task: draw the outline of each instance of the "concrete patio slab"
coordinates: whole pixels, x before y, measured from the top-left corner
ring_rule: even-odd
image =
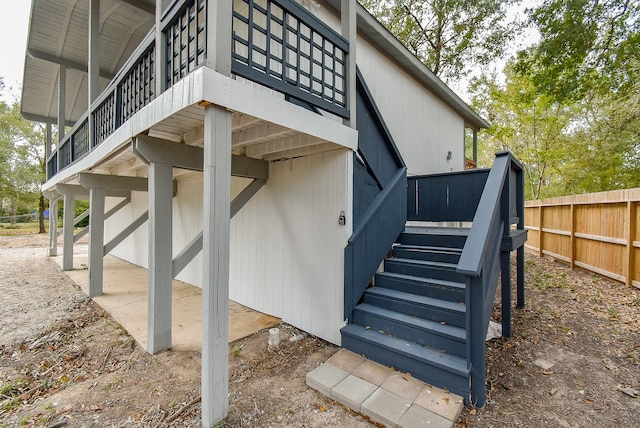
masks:
[[[93,299],[127,330],[142,347],[146,348],[147,339],[148,289],[148,270],[107,254],[104,259],[103,294]],[[201,351],[202,329],[202,300],[201,289],[174,279],[172,291],[172,349]],[[279,319],[245,307],[233,301],[229,301],[229,343],[258,331],[279,324]],[[85,293],[88,286],[87,254],[74,254],[74,269],[65,272]],[[62,257],[51,258],[61,267]]]

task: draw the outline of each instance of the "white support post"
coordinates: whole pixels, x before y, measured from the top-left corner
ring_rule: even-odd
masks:
[[[155,43],[156,60],[155,61],[155,94],[156,98],[163,92],[166,85],[166,65],[167,63],[165,39],[161,26],[161,19],[163,12],[168,5],[168,0],[156,0],[155,21],[156,34]]]
[[[63,260],[62,267],[64,271],[71,270],[73,269],[73,254],[74,234],[75,212],[75,198],[73,194],[64,194],[63,219]]]
[[[46,123],[45,126],[45,160],[48,161],[50,156],[51,156],[52,150],[52,127],[51,123]],[[48,174],[48,169],[47,172]]]
[[[89,243],[89,286],[88,295],[91,297],[102,295],[103,291],[103,259],[105,208],[105,199],[106,191],[101,188],[90,188],[90,219],[89,232],[90,236]]]
[[[203,261],[204,265],[202,299],[202,427],[210,428],[227,416],[228,410],[228,318],[229,274],[230,221],[231,135],[231,112],[209,105],[205,110],[204,122],[205,138],[204,144],[203,223]]]
[[[58,142],[62,141],[65,135],[66,113],[66,67],[63,65],[59,65],[58,88]]]
[[[50,257],[54,257],[58,255],[57,242],[58,238],[57,225],[58,197],[54,197],[50,199],[49,208],[49,248],[48,253]]]
[[[342,36],[348,40],[349,44],[349,50],[346,67],[347,75],[347,107],[350,112],[350,118],[344,122],[351,127],[356,129],[356,56],[357,34],[357,23],[356,19],[357,11],[357,4],[356,0],[341,0],[341,12]]]
[[[152,354],[171,348],[171,319],[172,297],[172,209],[173,187],[173,170],[171,165],[159,163],[149,163],[149,217],[148,221],[149,233],[149,264],[148,287],[149,296],[148,303],[147,351]]]
[[[93,147],[95,142],[94,127],[94,119],[91,110],[92,103],[98,98],[100,87],[99,83],[100,75],[100,45],[99,41],[100,31],[100,0],[90,0],[89,3],[88,60],[88,104],[89,108],[88,117],[88,126],[89,148]]]

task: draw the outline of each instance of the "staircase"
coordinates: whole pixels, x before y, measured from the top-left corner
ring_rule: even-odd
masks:
[[[503,337],[511,337],[511,251],[517,251],[517,306],[524,306],[524,245],[527,235],[524,227],[523,166],[509,152],[497,153],[493,168],[408,177],[405,164],[359,70],[357,76],[357,106],[358,152],[354,155],[353,232],[345,248],[344,317],[349,323],[341,329],[343,347],[373,360],[406,372],[437,387],[445,388],[465,398],[466,403],[481,407],[485,404],[486,362],[485,338],[496,296],[497,286],[501,280],[502,318]],[[470,222],[471,228],[409,227],[407,220],[413,224],[440,224],[444,222]]]
[[[398,191],[397,186],[388,186],[378,197],[383,199],[353,235],[345,251],[347,277],[345,281],[345,313],[348,323],[341,331],[343,347],[381,363],[412,374],[416,378],[461,395],[467,403],[482,407],[485,401],[486,361],[485,338],[493,308],[499,280],[502,286],[502,318],[503,336],[511,337],[511,251],[517,250],[517,305],[524,306],[524,244],[527,236],[522,215],[524,210],[522,172],[522,166],[509,152],[497,154],[492,170],[475,170],[407,178],[406,192],[407,220],[427,224],[449,221],[471,222],[471,228],[416,227],[405,224],[395,239],[378,242],[370,237],[390,230],[380,226],[385,215],[393,216],[385,201]],[[383,270],[376,269],[383,260]],[[399,220],[396,214],[393,225]]]
[[[384,271],[375,274],[374,285],[366,290],[361,303],[354,308],[352,320],[342,331],[342,346],[389,366],[412,373],[416,377],[433,385],[446,388],[462,396],[468,395],[470,370],[467,364],[465,291],[466,287],[466,277],[455,271],[470,229],[407,227],[391,250],[391,255],[384,262]]]

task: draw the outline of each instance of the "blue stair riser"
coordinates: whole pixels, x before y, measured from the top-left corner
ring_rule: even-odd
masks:
[[[393,257],[410,259],[434,261],[450,263],[458,263],[460,256],[460,252],[431,250],[422,250],[402,248],[394,248],[392,252]]]
[[[398,242],[405,245],[431,246],[455,248],[459,249],[463,248],[467,237],[464,235],[447,235],[431,234],[409,233],[405,232],[400,235]]]
[[[428,297],[446,300],[452,302],[464,302],[465,298],[465,286],[461,283],[449,283],[446,281],[433,280],[425,278],[404,276],[387,272],[375,274],[375,285],[381,287]]]
[[[364,340],[356,336],[343,332],[342,339],[342,346],[356,353],[361,354],[372,360],[404,372],[409,372],[414,377],[437,387],[446,389],[463,397],[468,397],[470,389],[468,375],[457,374],[440,367],[429,364],[406,355],[399,353],[394,349]]]
[[[466,283],[466,277],[464,274],[456,272],[454,268],[447,267],[428,265],[429,262],[417,263],[411,263],[406,261],[406,259],[386,259],[384,263],[384,271],[427,278],[431,278]]]
[[[464,305],[459,305],[459,310],[455,311],[434,305],[417,302],[400,298],[396,298],[374,294],[371,290],[365,293],[364,298],[364,302],[366,303],[424,319],[440,322],[464,328],[466,324],[465,317]]]
[[[458,338],[454,338],[450,336],[444,335],[413,323],[399,321],[370,311],[366,311],[356,307],[353,313],[353,323],[362,326],[370,327],[374,331],[384,334],[400,338],[432,349],[438,351],[442,351],[465,358],[466,356],[466,344]]]

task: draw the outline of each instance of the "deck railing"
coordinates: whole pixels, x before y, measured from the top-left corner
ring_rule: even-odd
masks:
[[[524,226],[524,202],[523,167],[509,152],[497,153],[495,163],[490,170],[471,170],[449,173],[408,177],[408,220],[432,222],[455,221],[472,222],[456,271],[466,276],[466,340],[471,372],[471,400],[474,405],[483,406],[485,399],[486,360],[485,351],[485,338],[497,290],[498,279],[502,274],[502,317],[503,335],[509,338],[511,334],[511,320],[510,251],[517,249],[518,306],[524,305],[524,249],[523,240],[527,238]]]
[[[229,36],[233,46],[231,62],[233,73],[345,118],[349,117],[347,106],[347,69],[346,62],[349,49],[348,42],[324,23],[293,0],[235,0],[233,4],[233,33]],[[212,24],[207,22],[209,0],[174,0],[164,12],[160,23],[163,50],[159,56],[156,47],[156,31],[153,27],[113,80],[79,120],[47,159],[47,178],[49,179],[84,156],[107,139],[131,117],[157,97],[157,83],[160,78],[162,91],[170,87],[205,63],[207,54],[207,31],[214,31]],[[164,60],[161,77],[156,76],[156,61]]]
[[[345,39],[293,0],[238,0],[234,2],[233,21],[233,35],[232,72],[236,74],[261,83],[343,117],[349,117],[346,98],[347,74],[346,60],[350,45]]]

